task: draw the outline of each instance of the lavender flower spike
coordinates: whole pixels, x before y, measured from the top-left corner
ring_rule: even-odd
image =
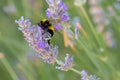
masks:
[[[56,58],[58,53],[57,46],[53,47],[50,45],[48,43],[44,38],[42,34],[43,34],[44,31],[38,26],[32,25],[31,24],[30,20],[26,18],[25,18],[22,16],[19,20],[15,20],[15,24],[16,22],[19,26],[19,30],[22,31],[23,35],[24,35],[25,39],[33,49],[37,52],[38,52],[40,58],[45,62],[51,64],[55,63]]]
[[[67,23],[67,25],[70,21],[69,14],[67,13],[67,9],[68,9],[66,4],[61,0],[46,0],[47,4],[48,2],[49,7],[46,11],[46,15],[48,18],[52,18],[52,20],[59,20],[58,24],[55,24],[55,29],[57,30],[61,29],[60,26],[62,27],[63,25],[61,24]],[[58,27],[58,28],[57,29],[57,27]]]
[[[67,16],[67,5],[63,2],[61,1],[63,0],[46,0],[47,4],[48,2],[49,7],[46,11],[46,15],[47,15],[49,19],[51,17],[53,19],[60,19],[64,18],[66,21],[66,19],[70,16]],[[65,18],[63,17],[65,17],[67,18]]]
[[[90,77],[85,70],[82,70],[81,73],[81,80],[100,80],[100,78],[98,78],[94,75],[90,75]]]
[[[15,20],[15,24],[16,22],[20,27],[24,29],[25,28],[31,26],[31,21],[30,23],[29,19],[26,18],[25,20],[23,16],[18,20]]]
[[[57,66],[56,68],[61,70],[64,71],[68,71],[69,70],[74,66],[73,61],[73,56],[71,57],[70,58],[68,53],[67,55],[66,53],[65,62],[59,61],[56,62],[60,65],[59,67]]]

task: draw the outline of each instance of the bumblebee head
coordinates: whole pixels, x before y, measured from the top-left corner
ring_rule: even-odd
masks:
[[[47,27],[51,26],[51,24],[48,20],[44,19],[42,20],[38,23],[38,27],[39,25],[43,30],[49,28]]]

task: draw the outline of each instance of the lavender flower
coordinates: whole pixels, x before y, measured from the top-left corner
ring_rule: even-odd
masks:
[[[27,27],[30,27],[31,26],[31,22],[29,21],[30,20],[26,18],[25,20],[23,16],[18,20],[15,20],[15,24],[16,23],[21,27],[19,28],[20,30],[25,28]]]
[[[73,61],[73,55],[71,58],[68,53],[67,55],[66,53],[65,62],[59,61],[56,62],[60,65],[58,68],[58,66],[55,68],[59,69],[63,71],[68,71],[69,70],[74,66]]]
[[[114,3],[115,8],[118,10],[120,10],[120,2],[115,2],[117,3]]]
[[[68,9],[66,4],[61,0],[46,0],[47,4],[48,2],[49,7],[46,11],[46,14],[48,18],[52,18],[51,19],[56,21],[58,23],[54,24],[55,31],[56,30],[57,31],[62,29],[64,32],[68,32],[69,30],[70,33],[66,35],[68,35],[70,34],[70,40],[71,38],[71,34],[72,36],[75,34],[71,32],[73,31],[70,31],[71,25],[71,21],[70,16],[67,12]],[[73,49],[73,43],[69,42],[69,43],[72,47]],[[77,28],[76,31],[76,35],[78,31],[78,30]],[[73,37],[72,38],[73,41]],[[64,36],[65,38],[65,35]],[[76,36],[77,38],[77,35]]]
[[[57,30],[62,29],[63,24],[65,23],[69,23],[70,20],[69,15],[67,12],[67,8],[68,9],[66,4],[63,2],[61,1],[63,0],[46,0],[47,4],[48,2],[49,7],[46,11],[46,14],[48,18],[52,18],[52,20],[59,20],[58,24],[55,24],[56,27],[54,28]],[[58,27],[58,28],[57,29],[57,27]]]
[[[81,80],[100,80],[100,78],[98,78],[94,75],[90,75],[90,77],[85,70],[82,70],[81,73]]]
[[[56,19],[60,19],[66,14],[67,8],[66,4],[63,2],[61,1],[63,0],[46,0],[47,4],[48,2],[49,7],[46,11],[46,16],[47,14],[48,18]]]
[[[24,35],[25,39],[33,49],[39,53],[39,57],[43,60],[45,60],[43,61],[51,64],[54,63],[58,53],[57,46],[53,47],[52,46],[48,44],[47,40],[45,40],[42,34],[44,32],[39,26],[31,25],[31,21],[30,23],[29,19],[25,18],[22,16],[19,20],[15,20],[15,24],[16,22],[19,26],[19,30],[22,31],[23,35]]]
[[[61,27],[62,29],[61,24],[57,24],[55,25],[54,26],[55,30],[57,30],[57,31],[61,29]]]

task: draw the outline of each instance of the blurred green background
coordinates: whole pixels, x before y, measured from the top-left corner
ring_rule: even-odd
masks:
[[[68,8],[68,11],[73,21],[76,16],[80,18],[80,23],[87,34],[88,38],[85,37],[83,30],[79,31],[79,39],[75,40],[74,41],[74,45],[75,51],[74,51],[69,47],[66,48],[63,43],[64,43],[62,32],[63,31],[58,32],[57,34],[57,31],[52,39],[53,46],[54,45],[58,45],[59,47],[59,59],[64,59],[65,55],[65,53],[69,53],[74,56],[74,58],[75,68],[79,70],[79,71],[84,69],[85,70],[90,74],[95,74],[96,76],[101,78],[101,80],[120,80],[120,1],[118,0],[88,0],[85,5],[81,8],[74,5],[73,6],[74,0],[62,0],[67,4]],[[48,18],[45,15],[45,11],[48,7],[47,3],[43,0],[0,0],[0,80],[80,80],[81,76],[71,71],[66,72],[60,71],[55,69],[55,65],[50,65],[45,63],[40,59],[33,55],[37,53],[29,47],[27,42],[24,39],[22,33],[18,30],[18,26],[19,25],[15,24],[15,20],[21,18],[19,17],[24,16],[30,18],[31,22],[35,24],[44,18]],[[71,28],[71,31],[74,31],[74,28]],[[102,21],[98,19],[103,18]]]

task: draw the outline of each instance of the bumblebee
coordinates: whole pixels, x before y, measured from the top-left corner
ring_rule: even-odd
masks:
[[[48,19],[45,19],[41,20],[38,24],[39,28],[40,26],[43,31],[44,29],[44,33],[42,35],[43,37],[48,43],[50,46],[50,41],[52,36],[53,36],[55,31],[54,27],[51,22],[52,21],[46,20]]]

